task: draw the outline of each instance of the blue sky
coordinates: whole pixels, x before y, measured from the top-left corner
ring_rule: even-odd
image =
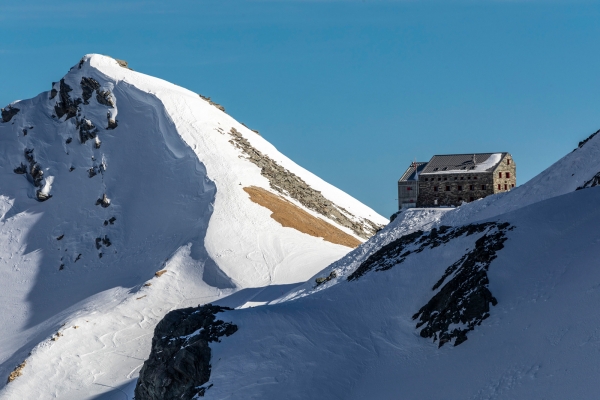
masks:
[[[433,154],[511,151],[517,164],[518,184],[524,183],[575,147],[579,141],[599,129],[600,3],[593,1],[272,1],[77,1],[22,1],[0,6],[0,104],[44,92],[86,53],[100,53],[127,60],[134,70],[157,76],[208,96],[225,106],[229,114],[259,132],[293,160],[387,216],[396,210],[396,181],[413,158],[427,161]]]

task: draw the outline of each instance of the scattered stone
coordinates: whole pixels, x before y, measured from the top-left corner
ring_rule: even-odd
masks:
[[[64,269],[64,267],[65,265],[61,263],[59,267],[59,271]]]
[[[600,173],[599,171],[596,175],[586,182],[581,186],[580,186],[575,190],[579,190],[587,188],[594,187],[600,185]]]
[[[215,342],[220,342],[222,337],[227,337],[237,332],[238,328],[235,324],[216,319],[217,314],[231,309],[208,304],[200,307],[180,309],[169,312],[159,323],[155,328],[150,357],[141,368],[135,391],[135,398],[141,400],[173,400],[198,398],[204,395],[208,387],[201,387],[210,379],[211,369],[211,349],[208,343]]]
[[[97,250],[98,248],[98,250],[102,247],[101,242],[102,239],[99,237],[95,239],[95,244]]]
[[[49,98],[50,100],[55,98],[58,93],[58,91],[56,89],[52,88],[50,92],[50,98]],[[55,117],[54,114],[53,117]],[[53,85],[55,84],[54,82]]]
[[[143,298],[147,297],[147,295],[143,295],[143,296],[136,298],[136,300],[139,300]]]
[[[146,283],[142,286],[147,287],[148,287],[152,285],[151,283]]]
[[[61,235],[55,239],[59,241],[63,239],[65,235],[63,234]]]
[[[108,112],[107,115],[107,119],[108,123],[107,130],[111,130],[117,128],[118,124],[118,122],[117,120],[112,118],[112,116],[110,112]]]
[[[100,259],[101,258],[103,257],[103,253],[100,253],[98,254]]]
[[[5,123],[10,121],[15,115],[17,115],[20,110],[20,109],[10,105],[5,108],[1,108],[2,123],[3,121]]]
[[[67,138],[65,142],[66,144],[70,144],[72,142],[72,138],[70,137],[68,138]]]
[[[98,149],[101,147],[101,143],[100,139],[96,136],[95,140],[94,141],[94,146],[97,150]]]
[[[39,189],[36,193],[36,198],[39,202],[43,202],[53,197],[51,194],[44,193],[40,190]]]
[[[71,171],[75,170],[75,167],[71,166],[69,169],[69,172],[73,172]]]
[[[587,138],[584,140],[579,142],[578,147],[579,148],[583,147],[583,145],[584,145],[595,136],[600,132],[600,129],[592,134]],[[576,150],[575,148],[574,152]]]
[[[109,221],[109,222],[112,226],[116,220],[116,219],[114,216],[110,218]]]
[[[120,66],[127,69],[132,70],[128,65],[128,62],[124,60],[116,59],[115,60],[119,65]]]
[[[80,253],[77,257],[74,262],[76,262],[81,258],[82,254]]]
[[[103,239],[102,237],[102,244],[107,247],[110,247],[112,244],[109,238],[105,235]]]
[[[212,101],[210,97],[202,96],[204,95],[199,94],[199,98],[200,97],[209,103],[209,104],[214,106],[220,110],[220,111],[225,112],[225,108],[221,105]]]
[[[109,224],[108,220],[105,220],[103,224],[105,226],[107,226]]]
[[[166,270],[159,270],[161,271],[157,271],[155,274],[156,277],[160,277],[168,271]]]
[[[27,136],[28,131],[25,127],[22,131],[23,132],[23,136]]]
[[[342,226],[349,228],[358,236],[366,239],[373,235],[381,226],[367,219],[356,217],[343,208],[338,206],[323,196],[321,192],[314,189],[298,176],[283,167],[269,157],[252,146],[248,140],[244,138],[242,134],[233,127],[229,133],[231,137],[230,143],[244,153],[247,159],[261,169],[261,174],[268,179],[271,188],[285,196],[289,196],[300,203],[305,207],[320,214]]]
[[[21,364],[16,367],[15,368],[10,374],[7,381],[7,384],[12,382],[13,381],[18,377],[22,376],[22,372],[26,365],[26,361],[23,361]]]

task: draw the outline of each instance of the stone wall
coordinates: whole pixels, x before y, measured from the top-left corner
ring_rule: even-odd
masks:
[[[419,177],[419,198],[416,207],[455,206],[460,205],[462,201],[467,202],[482,198],[494,193],[494,181],[492,173],[466,173],[448,174],[424,174]],[[437,198],[437,205],[435,201]]]
[[[494,193],[499,193],[503,192],[508,191],[516,187],[516,165],[510,154],[507,154],[501,161],[495,170],[493,174],[494,180],[493,184],[494,188]],[[507,173],[509,174],[509,178],[507,178]]]

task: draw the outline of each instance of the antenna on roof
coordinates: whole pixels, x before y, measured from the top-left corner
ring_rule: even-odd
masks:
[[[477,155],[473,154],[472,159],[473,164],[476,165],[476,156]]]

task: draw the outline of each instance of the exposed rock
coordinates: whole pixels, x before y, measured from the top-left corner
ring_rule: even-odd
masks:
[[[99,103],[106,106],[110,107],[114,107],[114,104],[112,99],[111,92],[107,90],[106,91],[98,90],[97,93],[96,98]]]
[[[249,161],[261,168],[261,174],[269,180],[271,188],[284,195],[289,196],[307,208],[316,212],[341,225],[350,229],[359,237],[367,238],[373,235],[381,226],[369,220],[356,217],[343,208],[338,206],[323,196],[321,192],[314,189],[298,176],[283,167],[269,157],[253,147],[235,128],[231,128],[229,134],[232,138],[230,142],[244,153]]]
[[[27,166],[25,164],[21,163],[20,166],[15,168],[14,171],[17,174],[26,174],[27,172]]]
[[[50,98],[48,99],[54,99],[58,93],[58,91],[56,89],[52,88],[50,92]],[[53,85],[55,84],[54,82]]]
[[[10,374],[7,381],[7,384],[12,382],[13,381],[18,377],[22,376],[22,372],[26,365],[26,361],[23,361],[21,364],[16,367],[15,368]]]
[[[128,62],[124,60],[116,59],[115,60],[119,65],[120,66],[127,69],[132,70],[128,65]]]
[[[583,147],[583,145],[584,145],[595,136],[600,132],[600,129],[592,134],[587,138],[584,140],[579,142],[578,147],[579,148]],[[574,152],[576,150],[575,148]]]
[[[96,205],[100,205],[104,208],[106,208],[111,205],[110,204],[111,201],[110,200],[106,195],[104,193],[102,198],[97,200]]]
[[[81,83],[80,84],[83,92],[82,96],[83,98],[83,102],[85,105],[89,104],[89,100],[92,96],[93,92],[99,89],[100,85],[96,80],[92,78],[82,77]]]
[[[575,190],[579,190],[587,188],[594,187],[600,185],[600,173],[599,171],[596,175],[586,182],[581,186],[580,186]]]
[[[83,118],[85,119],[78,121],[79,133],[81,143],[85,143],[87,140],[96,138],[98,130],[94,125],[91,120]]]
[[[202,96],[204,95],[199,94],[199,96],[210,104],[214,106],[220,110],[224,112],[225,112],[225,108],[221,105],[212,101],[210,97]]]
[[[70,144],[72,142],[72,138],[68,137],[70,138],[67,138],[65,142],[66,144]]]
[[[83,101],[80,99],[72,100],[69,95],[72,90],[72,88],[61,79],[60,84],[59,96],[59,100],[54,107],[56,114],[58,118],[62,118],[65,114],[67,115],[66,120],[76,116],[79,109],[78,105]]]
[[[50,194],[44,193],[40,190],[39,189],[36,193],[36,198],[39,202],[43,202],[51,198],[53,196]]]
[[[100,139],[96,136],[94,140],[94,148],[99,149],[101,147],[101,143]]]
[[[4,123],[8,122],[16,115],[17,115],[20,110],[20,109],[10,105],[5,108],[2,108],[1,111],[2,120]]]
[[[200,307],[181,309],[169,312],[159,323],[155,329],[150,356],[141,369],[135,391],[135,400],[171,400],[190,399],[204,396],[205,392],[210,386],[202,387],[209,380],[211,371],[211,351],[209,343],[214,342],[220,342],[220,337],[233,335],[238,329],[236,325],[215,319],[216,314],[230,309],[208,304]]]
[[[333,271],[326,277],[319,277],[315,279],[316,285],[318,286],[337,277],[337,273],[334,271]]]
[[[60,241],[61,240],[64,238],[64,234],[60,235],[59,238],[58,236],[56,240]]]
[[[108,123],[107,130],[111,130],[117,128],[118,124],[118,122],[117,120],[112,118],[112,116],[110,112],[108,112],[107,115],[107,119]]]
[[[156,277],[160,277],[168,271],[166,270],[159,270],[161,271],[157,271],[155,274]]]
[[[113,216],[114,217],[111,217],[108,221],[112,226],[116,220],[117,219]]]

